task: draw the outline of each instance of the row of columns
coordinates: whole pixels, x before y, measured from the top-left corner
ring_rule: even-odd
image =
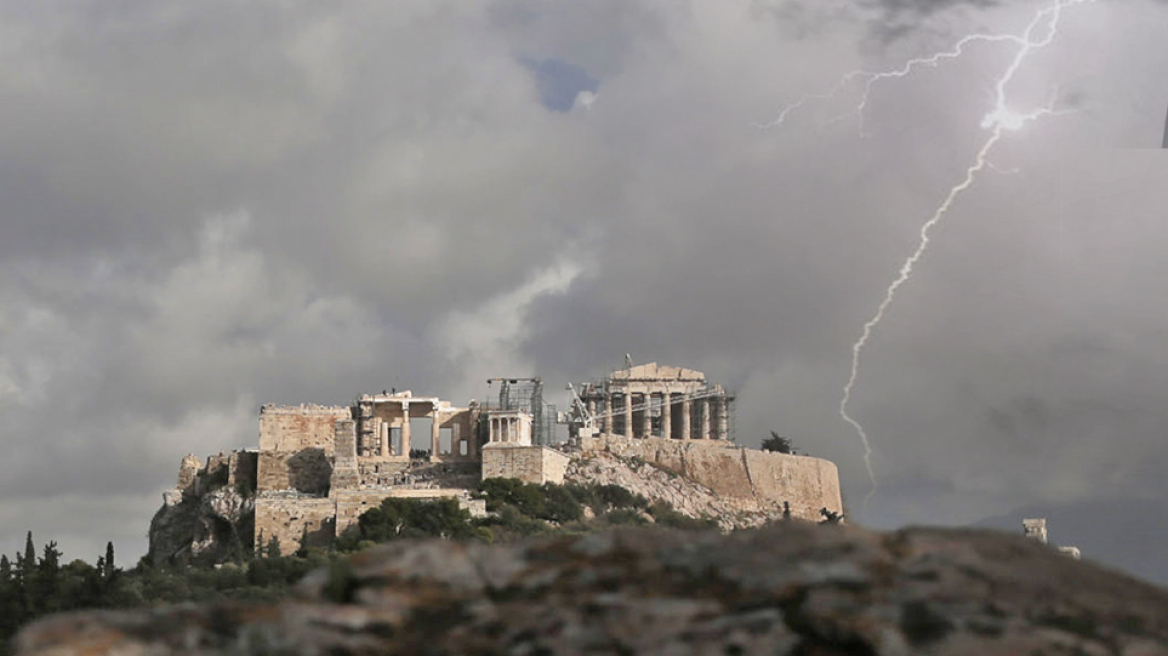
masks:
[[[384,457],[396,456],[408,458],[412,436],[410,421],[409,400],[393,401],[400,404],[401,410],[400,424],[400,453],[394,453],[391,447],[390,431],[394,422],[374,417],[371,406],[368,410],[362,408],[362,423],[370,426],[360,432],[363,443],[359,444],[359,453],[372,455],[373,445],[364,440],[372,441],[375,435],[379,442],[379,456]],[[434,407],[428,414],[431,424],[431,456],[440,455],[441,429],[441,422],[438,408]],[[451,454],[458,453],[458,444],[462,437],[459,422],[454,422],[451,427]],[[468,430],[468,456],[474,456],[477,448],[472,432]],[[429,404],[429,401],[421,401]]]
[[[521,429],[519,423],[520,419],[516,416],[498,416],[490,418],[491,426],[490,428],[492,436],[499,436],[497,441],[507,443],[521,441]]]
[[[673,437],[672,422],[673,408],[680,405],[680,439],[710,439],[727,440],[729,436],[729,397],[722,395],[693,399],[689,395],[681,394],[680,402],[674,400],[672,393],[651,393],[605,393],[602,401],[594,398],[586,401],[588,412],[593,416],[599,416],[599,429],[603,432],[613,433],[618,404],[623,418],[624,437],[632,437],[638,433],[642,437],[653,435],[651,418],[653,409],[660,412],[660,429],[657,436],[668,438]],[[634,430],[634,405],[642,405],[639,431]],[[695,403],[698,410],[698,426],[695,432],[690,425]],[[633,403],[634,398],[640,396],[640,403]]]

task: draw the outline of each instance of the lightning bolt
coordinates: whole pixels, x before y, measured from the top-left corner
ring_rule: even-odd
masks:
[[[1057,35],[1063,9],[1095,0],[1058,0],[1051,5],[1038,11],[1020,36],[1000,35],[973,35],[965,37],[950,51],[926,58],[913,60],[898,70],[881,74],[870,74],[858,111],[862,114],[871,86],[881,79],[908,75],[915,66],[926,64],[935,65],[943,60],[959,56],[966,45],[975,41],[1011,42],[1018,45],[1017,53],[995,84],[995,105],[981,120],[981,127],[990,131],[989,135],[966,170],[964,178],[951,189],[929,219],[920,228],[918,245],[901,267],[898,275],[889,286],[875,313],[863,326],[859,339],[853,344],[850,374],[839,405],[839,414],[856,432],[864,446],[864,463],[872,486],[862,502],[862,509],[877,492],[878,485],[871,461],[873,451],[870,439],[862,425],[847,412],[859,373],[862,353],[871,336],[895,298],[897,291],[912,277],[914,269],[929,247],[931,230],[941,221],[960,195],[974,185],[979,173],[992,165],[988,160],[989,154],[1008,131],[1014,131],[1043,116],[1057,113],[1050,105],[1024,114],[1011,110],[1007,101],[1007,88],[1030,53],[1051,44]]]
[[[811,102],[818,100],[831,100],[856,80],[863,80],[863,85],[859,102],[853,111],[862,120],[873,87],[882,80],[907,77],[916,69],[925,66],[935,68],[945,61],[958,58],[964,54],[967,46],[974,43],[985,42],[1012,42],[1024,47],[1025,41],[1023,36],[1004,34],[974,34],[963,37],[949,50],[940,52],[924,57],[910,59],[897,69],[878,72],[856,70],[846,73],[826,92],[805,95],[795,102],[782,108],[776,118],[767,123],[754,123],[755,127],[766,129],[781,127],[791,114]]]

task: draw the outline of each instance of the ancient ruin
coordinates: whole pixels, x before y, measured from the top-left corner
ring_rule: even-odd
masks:
[[[1047,522],[1045,518],[1027,518],[1022,520],[1023,532],[1026,537],[1039,542],[1044,545],[1049,544],[1047,530]],[[1061,553],[1073,559],[1077,560],[1081,559],[1081,552],[1079,548],[1074,546],[1056,546],[1057,550]]]
[[[629,438],[660,437],[666,439],[703,439],[728,440],[730,436],[730,405],[733,400],[720,385],[710,385],[702,372],[681,368],[648,363],[614,372],[602,382],[585,384],[578,393],[572,423],[574,435],[582,432],[590,436],[599,433],[619,435]]]
[[[391,497],[422,498],[453,497],[474,514],[485,513],[483,502],[470,495],[481,479],[496,477],[515,478],[532,483],[563,483],[571,461],[607,457],[646,463],[689,479],[726,501],[728,507],[757,517],[779,516],[785,504],[794,517],[817,521],[821,509],[843,510],[835,465],[822,459],[744,449],[732,443],[731,395],[697,371],[651,363],[615,371],[601,382],[585,385],[566,414],[544,403],[540,378],[493,378],[488,383],[500,385],[498,398],[457,406],[441,398],[397,390],[358,396],[350,406],[264,405],[259,412],[259,448],[211,457],[205,465],[191,454],[182,460],[177,488],[168,492],[151,528],[151,557],[157,560],[195,556],[231,542],[256,550],[275,542],[285,554],[302,546],[324,546],[353,527],[362,513]],[[567,425],[568,442],[554,444],[555,420]]]

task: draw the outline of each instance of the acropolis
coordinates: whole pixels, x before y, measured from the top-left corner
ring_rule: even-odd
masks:
[[[419,498],[453,497],[474,515],[485,514],[485,506],[471,495],[480,480],[494,477],[513,478],[532,483],[562,483],[570,462],[602,452],[646,462],[691,479],[744,509],[777,513],[784,507],[794,516],[816,521],[822,508],[843,512],[836,465],[822,459],[741,448],[733,442],[733,396],[696,370],[655,364],[630,365],[599,380],[572,387],[571,406],[561,413],[544,401],[540,378],[490,379],[500,386],[498,397],[456,405],[442,398],[395,390],[359,395],[350,405],[264,405],[259,412],[258,448],[210,457],[205,464],[191,454],[184,458],[177,488],[164,494],[164,506],[154,520],[162,526],[196,502],[229,508],[220,514],[257,548],[275,541],[286,554],[303,544],[325,546],[352,528],[361,514],[390,497]],[[219,520],[205,518],[192,537],[179,540],[193,556],[214,542]],[[152,557],[172,557],[155,548],[155,530],[151,532]],[[556,438],[556,425],[565,426],[566,440]],[[247,522],[248,504],[254,502],[254,521]]]

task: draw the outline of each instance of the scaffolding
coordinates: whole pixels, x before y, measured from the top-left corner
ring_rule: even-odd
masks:
[[[487,413],[494,411],[520,411],[528,413],[532,416],[532,443],[536,445],[550,446],[556,443],[556,428],[557,410],[555,405],[544,402],[542,378],[536,377],[510,378],[503,377],[495,377],[487,380],[488,390],[486,401],[480,404],[480,408]]]
[[[701,430],[703,435],[734,442],[737,437],[736,415],[732,404],[736,397],[720,385],[709,383],[701,372],[675,367],[660,367],[655,363],[634,366],[630,357],[626,354],[624,370],[618,370],[601,381],[585,383],[579,386],[569,383],[570,403],[566,412],[561,415],[560,422],[568,425],[570,437],[601,432],[641,437],[662,436],[668,431],[670,438],[679,433],[677,426],[689,426],[691,431],[709,421]],[[720,403],[717,408],[692,402],[718,399]],[[683,419],[680,414],[689,405],[689,416]],[[631,420],[635,422],[631,427],[625,424]]]

